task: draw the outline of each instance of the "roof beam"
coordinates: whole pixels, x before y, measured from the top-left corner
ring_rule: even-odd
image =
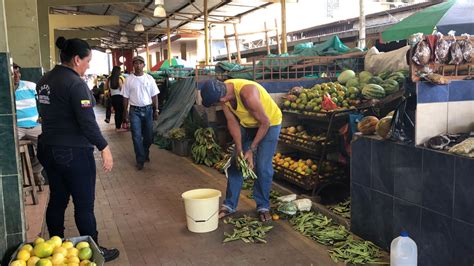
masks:
[[[56,28],[55,32],[55,36],[62,36],[66,38],[67,39],[72,38],[87,39],[98,38],[109,37],[108,33],[101,30],[57,30]]]
[[[107,5],[118,3],[150,3],[154,1],[146,0],[46,0],[48,1],[41,0],[41,5],[46,5],[50,7],[59,6],[77,6],[94,5],[98,5],[102,4]]]

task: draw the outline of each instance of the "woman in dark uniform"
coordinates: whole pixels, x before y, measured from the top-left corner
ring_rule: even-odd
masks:
[[[85,41],[78,39],[71,39],[67,40],[63,37],[59,37],[55,44],[60,50],[61,65],[57,65],[49,72],[45,74],[37,84],[40,117],[42,117],[42,133],[39,138],[38,149],[38,157],[45,169],[49,180],[50,196],[46,214],[46,220],[50,236],[64,237],[64,214],[69,201],[69,196],[73,198],[76,225],[81,235],[90,235],[97,243],[98,235],[94,209],[96,174],[96,167],[93,153],[95,145],[101,153],[103,167],[106,172],[111,171],[113,164],[113,158],[107,142],[102,135],[97,124],[93,108],[95,101],[87,85],[81,78],[89,67],[92,54],[89,45]],[[101,247],[101,251],[106,261],[113,260],[119,256],[119,251],[115,249],[109,249]]]

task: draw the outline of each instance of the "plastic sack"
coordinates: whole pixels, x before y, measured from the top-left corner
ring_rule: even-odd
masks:
[[[411,35],[410,35],[408,39],[407,38],[407,42],[410,46],[414,47],[417,44],[422,40],[423,40],[423,33],[416,33]]]
[[[297,199],[299,200],[294,200],[293,203],[295,204],[299,211],[310,211],[312,206],[312,204],[311,200],[307,199]]]
[[[409,66],[406,61],[405,56],[411,47],[407,45],[407,46],[401,48],[393,51],[387,52],[379,52],[375,46],[369,49],[364,59],[364,70],[368,71],[374,74],[377,74],[384,71],[390,71],[392,72],[402,70],[408,70]]]
[[[446,38],[444,38],[442,33],[437,33],[438,40],[437,40],[435,48],[435,62],[437,63],[444,64],[448,63],[449,59],[449,49],[452,42]]]
[[[290,195],[286,195],[278,197],[277,200],[281,202],[290,202],[296,200],[297,195],[295,194],[288,194]]]
[[[419,42],[415,49],[415,52],[412,58],[413,61],[417,64],[422,66],[428,64],[430,60],[431,56],[431,50],[427,41],[423,40],[424,41]]]
[[[451,61],[450,59],[449,64],[451,64],[458,65],[462,63],[463,59],[463,54],[460,41],[455,41],[450,47],[450,55]]]
[[[323,96],[323,100],[321,104],[321,105],[323,109],[328,111],[336,109],[338,107],[337,104],[335,104],[329,96],[325,95]]]
[[[284,202],[279,205],[277,209],[279,212],[284,213],[290,215],[294,215],[299,210],[294,202]]]
[[[470,40],[470,35],[468,34],[462,34],[461,36],[466,38],[461,40],[460,41],[460,42],[463,58],[466,63],[470,63],[471,62],[473,57],[474,57],[474,50],[472,46],[472,44]]]
[[[449,150],[450,153],[453,153],[466,156],[469,157],[474,157],[474,137],[471,137],[458,144],[457,144],[450,149]]]

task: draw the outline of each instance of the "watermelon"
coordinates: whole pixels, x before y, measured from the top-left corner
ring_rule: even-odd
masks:
[[[405,79],[405,77],[403,73],[399,72],[395,72],[390,75],[389,75],[387,79],[396,80],[399,84],[403,84],[403,83]]]
[[[389,76],[392,72],[388,70],[380,72],[377,76],[384,80]]]
[[[364,86],[362,90],[362,95],[367,99],[379,99],[385,97],[385,92],[384,88],[379,85],[375,84],[368,84]]]
[[[370,72],[366,71],[363,71],[359,73],[359,82],[362,83],[368,83],[367,81],[373,76]]]
[[[348,80],[345,85],[347,86],[345,87],[358,87],[360,86],[358,78],[353,78],[349,80]]]
[[[399,90],[399,85],[397,81],[393,79],[387,79],[389,80],[385,80],[381,85],[384,89],[386,93],[386,94],[390,94],[394,93]]]
[[[361,119],[361,120],[357,125],[358,130],[363,134],[365,135],[369,135],[373,134],[376,130],[376,125],[378,124],[379,120],[377,117],[373,116],[367,116]]]
[[[381,84],[384,80],[381,78],[377,76],[374,76],[368,80],[367,83],[370,84]]]
[[[348,81],[356,76],[355,72],[351,70],[344,70],[338,77],[338,81],[339,83],[344,85]]]

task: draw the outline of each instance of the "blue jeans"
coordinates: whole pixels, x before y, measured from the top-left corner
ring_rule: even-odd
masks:
[[[256,203],[257,211],[268,211],[270,208],[270,203],[269,199],[273,176],[274,172],[272,163],[272,159],[276,150],[278,139],[280,133],[281,125],[278,125],[270,127],[267,133],[258,146],[256,154],[254,154],[254,161],[257,178],[254,183],[253,192],[253,196]],[[228,180],[226,193],[226,197],[223,204],[230,212],[235,212],[237,208],[240,193],[243,182],[243,177],[241,172],[237,167],[234,159],[231,164],[228,170]],[[258,129],[241,128],[242,142],[244,152],[248,150],[253,140]]]
[[[153,109],[151,105],[148,106],[138,107],[131,106],[129,115],[130,117],[130,124],[134,149],[136,157],[136,162],[139,164],[143,164],[145,160],[149,158],[149,149],[153,141]]]
[[[94,208],[96,176],[96,166],[92,147],[75,147],[59,146],[44,144],[38,143],[38,158],[46,171],[49,182],[50,196],[46,213],[46,222],[50,236],[55,236],[64,237],[64,215],[71,195],[74,205],[74,212],[75,222],[80,235],[90,235],[96,242],[98,236]]]

